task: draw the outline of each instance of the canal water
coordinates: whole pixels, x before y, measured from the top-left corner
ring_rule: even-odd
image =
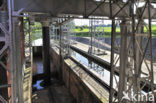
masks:
[[[85,44],[90,45],[90,40],[88,38],[82,37],[72,37],[72,39]],[[153,59],[155,63],[156,61],[156,37],[153,37],[152,40],[152,45]],[[107,37],[106,38],[100,37],[98,38],[97,39],[109,45],[111,45],[111,38]],[[101,45],[101,44],[97,42],[93,42],[93,45],[102,49],[111,50],[111,48],[108,48],[103,45]],[[146,52],[146,59],[149,59],[149,53],[150,51],[149,44]],[[120,43],[120,38],[117,38],[116,40],[119,45]],[[144,39],[142,43],[143,43],[144,46],[146,39]]]
[[[88,67],[87,69],[88,69],[92,72],[98,77],[102,79],[105,83],[109,85],[110,79],[110,72],[103,67],[92,61],[80,54],[73,50],[71,50],[71,56],[74,56],[77,60],[78,61],[82,64]]]
[[[74,56],[77,60],[79,62],[84,65],[88,67],[87,69],[88,69],[103,81],[108,85],[110,84],[110,71],[109,71],[103,67],[99,65],[94,61],[89,60],[89,59],[84,56],[73,50],[71,50],[71,56]],[[114,82],[113,87],[116,88],[117,84],[115,83],[119,82],[119,78],[116,74],[113,79],[113,84]]]
[[[43,76],[43,66],[42,57],[40,56],[34,56],[33,59],[33,91],[40,90],[41,90],[45,87],[41,86],[41,83],[43,82],[42,78],[43,79],[42,77],[44,76],[41,77],[42,74]]]

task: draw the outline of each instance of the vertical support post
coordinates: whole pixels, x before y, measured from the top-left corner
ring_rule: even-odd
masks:
[[[115,46],[114,48],[115,38],[115,19],[112,19],[112,26],[111,39],[111,65],[110,78],[110,89],[109,93],[110,93],[109,99],[109,103],[112,103],[113,99],[113,83],[114,69],[114,52],[115,48],[114,50]]]
[[[8,101],[13,103],[16,102],[16,95],[17,97],[15,89],[16,87],[16,82],[13,81],[16,81],[16,78],[14,78],[15,73],[14,66],[13,53],[14,55],[13,48],[13,34],[12,36],[13,31],[13,27],[12,12],[13,11],[12,8],[13,8],[12,5],[12,1],[11,0],[7,0],[8,2],[8,6],[9,20],[9,34],[10,32],[9,37],[10,41],[9,45],[10,47],[9,56],[10,60],[9,58],[10,62],[10,69],[12,69],[11,76],[11,99],[12,100]]]
[[[7,0],[9,17],[9,48],[10,46],[9,50],[10,62],[11,78],[11,101],[9,102],[16,103],[21,103],[25,102],[23,100],[23,79],[22,81],[23,64],[21,60],[21,39],[19,35],[20,31],[19,33],[19,24],[18,26],[19,20],[18,22],[17,18],[13,18],[12,15],[13,10],[14,12],[14,4],[13,6],[14,2],[11,0]]]
[[[63,66],[62,61],[62,26],[60,24],[59,29],[59,39],[60,43],[59,41],[60,45],[59,54],[60,56],[59,61],[60,59],[60,63],[59,66],[60,64],[59,69],[59,79],[62,80],[62,64]]]
[[[91,44],[90,51],[89,53],[92,54],[93,50],[93,22],[91,18],[90,23],[90,28],[91,30],[90,31],[91,41],[90,44],[91,42],[90,46]]]
[[[114,69],[114,50],[115,36],[115,20],[116,19],[112,18],[112,0],[110,0],[109,5],[110,3],[110,17],[112,20],[111,36],[111,62],[110,60],[111,64],[110,77],[110,85],[109,98],[109,103],[112,103],[113,101],[113,83]]]
[[[28,28],[29,32],[28,34],[29,36],[28,41],[29,43],[28,44],[30,56],[30,59],[32,54],[31,43],[31,27],[30,20],[28,20],[28,26],[29,24]]]
[[[49,50],[50,46],[50,42],[49,27],[49,22],[48,21],[44,21],[43,23],[42,21],[42,29],[43,43],[43,47],[42,51],[43,55],[43,64],[44,74],[45,78],[44,76],[44,82],[45,86],[47,86],[51,84],[50,82],[51,80],[50,65],[50,55]]]
[[[24,27],[23,17],[19,18],[20,20],[20,29],[21,43],[21,58],[23,64],[24,62],[24,30],[23,25]]]
[[[137,35],[136,40],[138,43],[139,48],[137,46],[136,51],[136,69],[138,72],[138,76],[140,79],[141,75],[141,67],[142,63],[141,60],[142,62],[141,58],[142,60],[141,56],[142,57],[141,53],[139,49],[141,49],[142,51],[142,45],[143,35],[141,36],[142,35],[138,36]],[[139,25],[138,28],[137,33],[139,34],[143,34],[144,30],[144,22],[145,21],[141,20]],[[138,81],[139,83],[138,84],[140,85],[140,81]],[[138,87],[140,90],[140,86]]]
[[[12,38],[11,36],[12,46],[11,44],[12,48],[12,53],[11,51],[12,55],[11,53],[12,57],[12,61],[13,65],[12,63],[11,68],[13,73],[12,76],[12,81],[13,85],[12,88],[12,92],[17,93],[13,95],[16,96],[12,98],[15,98],[12,100],[15,100],[11,102],[14,102],[23,103],[23,84],[22,77],[23,65],[21,61],[21,43],[20,39],[21,40],[19,35],[18,35],[20,32],[18,22],[19,24],[19,20],[17,18],[13,18],[12,27]]]
[[[119,103],[120,103],[123,96],[123,91],[125,91],[127,87],[127,82],[126,73],[128,68],[127,67],[127,62],[128,58],[127,51],[127,44],[128,30],[129,30],[128,25],[131,25],[126,22],[128,21],[123,20],[121,24],[120,23],[121,33],[121,42],[120,57],[120,70],[119,79],[120,77],[119,84],[118,97]]]
[[[135,44],[136,46],[135,40],[136,42],[135,38],[136,34],[135,36],[135,23],[136,25],[135,20],[134,7],[134,0],[132,0],[131,3],[130,8],[130,12],[132,20],[132,41],[133,45],[132,43],[133,51],[133,58],[134,62],[133,60],[134,64],[134,68],[133,66],[134,70],[134,78],[136,78],[136,82],[135,80],[134,83],[133,89],[134,93],[138,93],[138,87],[137,89],[138,83],[138,72],[136,68],[136,48]],[[138,99],[138,94],[137,96],[137,101]]]

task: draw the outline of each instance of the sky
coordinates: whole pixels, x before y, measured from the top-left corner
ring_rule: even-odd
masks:
[[[87,19],[74,19],[75,25],[78,26],[86,25],[89,26],[89,20]],[[104,20],[104,24],[106,25],[111,24],[111,20]]]
[[[89,20],[85,19],[74,19],[74,22],[76,26],[81,26],[85,25],[89,26]],[[106,25],[111,24],[111,20],[104,20],[104,23],[102,23]],[[146,21],[144,22],[148,24],[148,20],[147,19],[143,21]],[[156,24],[156,22],[152,22],[152,24]]]

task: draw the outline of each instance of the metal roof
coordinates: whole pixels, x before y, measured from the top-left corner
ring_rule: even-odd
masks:
[[[22,9],[24,13],[25,12],[42,13],[48,13],[50,16],[57,17],[60,15],[64,14],[67,15],[84,15],[88,17],[89,16],[101,16],[110,17],[110,6],[109,2],[104,2],[106,3],[102,2],[104,1],[98,2],[94,0],[43,0],[14,0],[14,7],[15,11],[17,11]],[[112,12],[113,16],[121,18],[129,18],[130,12],[129,10],[130,6],[129,4],[125,5],[126,3],[121,2],[117,2],[112,4]],[[156,8],[155,8],[151,6],[151,15],[154,20],[156,17]],[[143,18],[148,18],[147,11],[146,9],[143,16]],[[116,13],[123,7],[124,7],[118,14]],[[152,0],[150,1],[154,1],[156,0]],[[120,1],[122,0],[117,0]],[[145,0],[140,0],[143,1]]]

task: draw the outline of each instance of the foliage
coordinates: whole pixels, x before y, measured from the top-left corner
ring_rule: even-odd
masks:
[[[42,38],[42,28],[41,23],[37,22],[34,22],[36,23],[32,26],[31,27],[32,41]]]
[[[81,26],[75,26],[74,22],[70,22],[71,27],[75,27],[75,29],[71,29],[73,30],[71,31],[76,33],[76,36],[81,37],[90,37],[89,28],[87,25]],[[31,27],[32,41],[34,41],[34,40],[42,38],[42,27],[40,23],[38,22],[34,22],[36,23],[32,26]],[[110,37],[111,35],[111,26],[105,26],[101,27],[96,27],[96,30],[98,30],[97,33],[98,31],[98,35],[99,33],[101,37]],[[156,25],[152,25],[152,36],[156,36]],[[120,27],[118,27],[116,28],[117,36],[118,38],[120,35],[119,36],[120,32]],[[144,28],[144,32],[147,33],[148,30],[145,26]],[[96,33],[95,36],[98,36]],[[25,25],[27,25],[26,23]],[[93,28],[94,30],[94,27]]]
[[[97,30],[100,32],[104,32],[102,31],[107,32],[111,32],[111,27],[96,27],[96,31]],[[81,31],[80,27],[76,27],[78,28],[75,28],[75,32],[77,33],[84,32],[89,32],[89,28],[83,28]],[[117,26],[116,32],[120,32],[120,28],[118,27]],[[93,27],[93,29],[94,29],[94,28]]]
[[[90,37],[92,35],[88,32],[79,32],[75,34],[77,35],[75,36],[80,37]],[[104,37],[110,37],[111,35],[111,33],[109,32],[101,33],[103,32],[99,32],[95,34],[95,37],[99,37],[97,36]],[[118,33],[115,35],[118,37],[121,35]],[[99,34],[100,34],[100,35],[99,36]]]
[[[85,36],[89,37],[90,36],[89,33],[89,28],[84,28],[81,30],[80,31],[80,27],[76,27],[75,30],[75,31],[77,35],[75,36]],[[99,33],[104,31],[104,33],[104,34],[106,34],[101,36],[110,37],[111,35],[111,27],[109,26],[105,27],[96,27],[96,29],[97,29]],[[156,36],[156,25],[152,25],[152,36]],[[116,28],[117,36],[119,36],[120,31],[120,27],[118,27]],[[144,31],[146,34],[148,30],[145,26],[144,29]],[[94,28],[93,27],[93,29],[94,29]]]
[[[41,30],[42,27],[40,23],[39,22],[35,22],[33,26],[32,24],[31,27],[30,33],[32,37],[32,41],[42,38],[42,28]],[[26,30],[28,30],[28,25],[29,25],[27,20],[25,20],[24,23],[24,31],[26,31],[25,34],[26,32],[26,38],[28,38],[29,32]]]

